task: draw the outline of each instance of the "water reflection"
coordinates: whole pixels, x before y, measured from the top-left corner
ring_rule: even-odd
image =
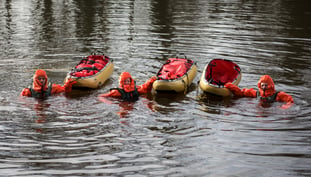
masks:
[[[126,1],[53,1],[49,0],[39,1],[5,0],[0,3],[0,48],[1,82],[0,95],[0,138],[0,168],[3,176],[58,176],[136,176],[259,176],[308,176],[310,172],[310,97],[310,42],[311,27],[309,1],[255,1],[184,1],[152,1],[148,0]],[[268,108],[259,107],[257,99],[249,99],[221,98],[209,95],[202,98],[196,91],[196,85],[204,65],[215,55],[220,55],[237,62],[243,70],[243,77],[239,86],[247,88],[253,88],[261,75],[268,74],[274,78],[278,90],[286,91],[294,97],[295,105],[288,110],[280,110],[277,103]],[[147,95],[134,103],[121,103],[117,101],[110,105],[98,101],[97,95],[116,85],[119,74],[124,71],[131,71],[138,81],[144,81],[155,73],[166,59],[181,52],[197,62],[199,70],[192,89],[186,94],[163,94]],[[53,82],[62,84],[67,72],[78,62],[76,58],[89,53],[95,49],[100,49],[115,61],[116,68],[110,80],[99,90],[76,90],[68,97],[52,97],[41,102],[31,99],[20,101],[18,95],[23,88],[28,85],[28,80],[36,69],[46,69]]]
[[[208,93],[200,93],[198,96],[198,102],[200,106],[200,110],[212,114],[222,114],[221,110],[219,109],[222,107],[231,107],[232,105],[232,101],[230,97],[223,97],[216,95]]]
[[[169,114],[182,109],[176,105],[181,102],[185,101],[186,97],[187,96],[183,93],[179,93],[161,92],[163,93],[159,92],[158,93],[154,93],[154,99],[155,103],[152,106],[152,110],[159,112],[163,114]]]
[[[172,9],[173,3],[172,5],[170,1],[152,1],[151,5],[152,7],[151,11],[152,11],[151,17],[152,29],[150,30],[153,35],[158,35],[156,38],[157,40],[153,42],[158,46],[158,54],[161,50],[162,51],[160,56],[163,56],[160,58],[165,58],[166,56],[170,54],[174,54],[173,51],[167,51],[167,49],[171,48],[172,41],[174,37],[174,29],[172,25],[173,18],[172,17],[173,14]]]

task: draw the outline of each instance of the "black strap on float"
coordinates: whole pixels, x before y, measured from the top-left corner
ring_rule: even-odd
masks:
[[[82,59],[79,64],[81,64],[88,61],[88,60],[87,56],[86,58],[82,58]]]
[[[80,68],[76,68],[75,67],[74,72],[79,72],[83,70],[87,70],[90,71],[95,70],[100,71],[95,67],[82,67]]]
[[[108,62],[110,59],[108,56],[105,56],[104,52],[103,52],[99,50],[92,52],[91,55],[102,55],[104,60],[106,60]],[[113,60],[111,60],[111,61],[112,61]]]
[[[188,86],[189,82],[189,78],[188,73],[185,73],[185,74],[187,78],[187,84],[181,77],[183,84],[184,82],[184,94],[186,94],[189,89],[189,84]]]
[[[201,80],[197,81],[196,92],[196,96],[198,96],[199,91],[199,87],[200,81]]]
[[[215,62],[215,64],[210,63],[209,62],[208,67],[211,66],[210,69],[210,75],[208,81],[210,83],[216,83],[214,84],[218,85],[219,88],[223,88],[225,84],[226,83],[224,83],[220,81],[216,81],[214,80],[212,75],[213,71],[213,67],[217,66]],[[226,61],[232,62],[233,61],[229,60],[223,59]]]
[[[212,66],[210,67],[210,71],[209,75],[210,73],[208,81],[211,82],[209,81],[213,81],[212,75],[213,69],[214,66],[218,66],[215,64],[209,63],[207,67]]]
[[[187,86],[186,82],[182,79],[182,81],[184,85],[184,94],[186,94],[187,90]]]
[[[237,66],[235,63],[234,68],[240,75],[241,70],[239,66],[238,68],[238,64]]]

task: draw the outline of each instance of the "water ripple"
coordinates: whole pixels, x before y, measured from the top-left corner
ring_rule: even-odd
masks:
[[[305,0],[299,3],[288,1],[216,1],[128,1],[52,1],[17,1],[0,2],[0,48],[1,68],[0,109],[0,167],[1,175],[8,176],[257,176],[307,176],[311,175],[310,166],[310,87],[310,11]],[[204,67],[214,56],[234,60],[242,69],[243,76],[239,87],[244,88],[255,87],[261,75],[268,74],[272,76],[277,90],[285,91],[293,96],[295,104],[287,110],[280,109],[277,102],[267,109],[258,105],[258,100],[249,98],[223,98],[209,95],[202,97],[197,83]],[[100,102],[96,96],[118,86],[118,75],[124,71],[130,71],[139,86],[154,75],[168,58],[175,56],[181,52],[198,63],[198,73],[187,94],[175,94],[155,93],[144,95],[135,103],[125,103],[112,99],[110,104]],[[94,90],[75,90],[68,96],[61,94],[42,101],[19,97],[20,91],[31,84],[33,72],[40,68],[45,69],[51,82],[62,84],[67,72],[83,57],[95,49],[101,50],[115,61],[115,71],[104,87]]]

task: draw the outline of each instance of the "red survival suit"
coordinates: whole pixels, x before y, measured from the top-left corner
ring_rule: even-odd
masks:
[[[33,77],[33,80],[32,87],[26,88],[23,89],[20,95],[23,96],[33,97],[40,98],[44,98],[50,96],[54,94],[65,92],[67,93],[71,92],[72,88],[72,85],[77,82],[70,79],[64,84],[64,86],[59,85],[55,84],[52,84],[48,82],[48,78],[46,72],[43,70],[40,69],[36,71]],[[38,80],[38,77],[45,77],[45,81],[46,79],[45,85],[41,85],[43,84]]]
[[[139,86],[136,86],[135,82],[130,73],[126,72],[122,72],[119,78],[119,88],[114,88],[110,90],[110,92],[103,94],[99,95],[99,97],[119,97],[123,99],[124,100],[137,100],[140,93],[141,94],[146,93],[149,91],[151,91],[153,82],[156,80],[156,76],[152,77],[145,83]],[[125,85],[123,84],[124,82],[127,78],[130,78],[131,81],[130,85]]]
[[[259,80],[257,85],[259,89],[257,92],[257,90],[252,88],[250,89],[245,88],[241,90],[240,88],[231,83],[229,83],[225,84],[225,87],[231,91],[234,95],[241,97],[251,97],[253,98],[260,97],[261,101],[266,102],[270,102],[270,103],[275,101],[282,102],[286,102],[286,104],[280,107],[286,109],[290,107],[293,103],[294,102],[292,97],[286,93],[281,91],[280,92],[276,92],[274,87],[274,83],[272,79],[269,75],[263,75]],[[261,83],[266,83],[268,84],[268,88],[264,91],[261,87]]]

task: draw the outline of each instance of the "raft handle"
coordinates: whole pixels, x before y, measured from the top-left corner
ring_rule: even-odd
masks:
[[[186,58],[187,60],[187,56],[183,53],[178,53],[180,54],[176,55],[176,58],[181,58],[178,56],[183,55],[185,60]]]
[[[102,54],[104,57],[105,55],[102,51],[98,50],[93,52],[92,51],[91,55],[95,55]]]

